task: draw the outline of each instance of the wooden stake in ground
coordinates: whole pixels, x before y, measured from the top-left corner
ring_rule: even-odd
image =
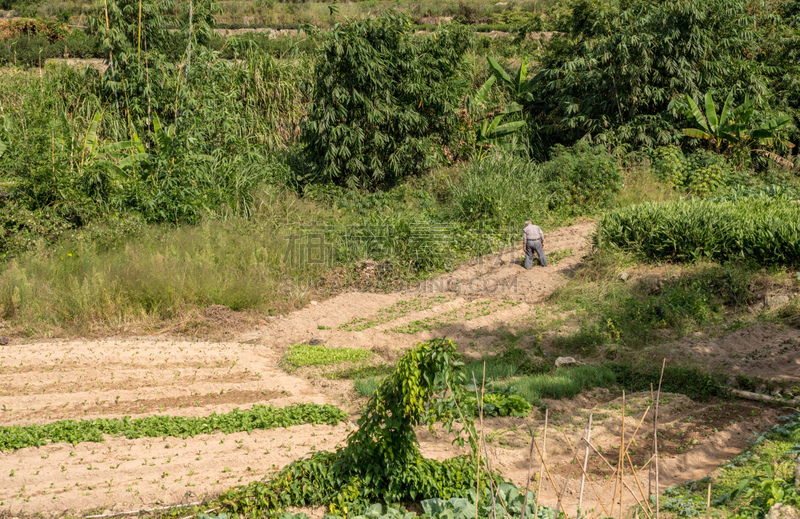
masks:
[[[620,490],[619,499],[619,519],[622,519],[623,506],[622,504],[624,488],[623,486],[624,468],[624,451],[627,451],[625,444],[625,422],[626,400],[626,396],[623,389],[622,400],[622,417],[621,440],[619,458],[619,483]]]
[[[554,490],[556,490],[555,482],[545,462],[543,461],[543,466],[553,487]],[[544,459],[542,452],[539,447],[534,438],[534,444],[540,456],[540,458]],[[563,512],[565,516],[567,515],[562,503],[561,507]],[[537,507],[536,512],[535,517],[538,517],[538,509]],[[538,507],[538,502],[536,506]],[[538,499],[538,494],[537,497]]]
[[[659,480],[658,447],[657,433],[658,413],[658,409],[661,389],[665,367],[666,359],[664,357],[662,364],[662,368],[659,381],[658,390],[656,398],[654,414],[654,427],[653,431],[654,449],[655,479],[655,495],[656,499],[655,508],[656,519],[660,519],[660,491]]]
[[[495,513],[496,504],[495,493],[494,489],[491,469],[488,457],[488,449],[485,441],[483,423],[483,392],[484,388],[482,386],[480,396],[478,393],[477,383],[473,372],[472,376],[476,394],[476,402],[479,408],[480,430],[479,441],[482,443],[485,450],[486,464],[488,475],[487,479],[492,493],[492,517],[496,517],[496,511]],[[485,379],[485,362],[484,364],[484,381]],[[480,470],[480,465],[477,469]],[[480,450],[480,443],[478,447]]]
[[[652,493],[653,465],[650,465],[650,468],[648,472],[648,497],[647,495],[648,502],[652,500]],[[651,405],[654,405],[655,401],[655,397],[654,390],[652,382],[650,385],[651,395]],[[653,453],[655,450],[655,433],[654,438]]]
[[[583,495],[587,469],[588,465],[589,449],[589,445],[591,433],[593,410],[590,413],[588,421],[586,439],[586,444],[585,455],[583,463],[583,471],[581,479],[581,483],[579,497],[578,509],[576,519],[580,519],[580,514],[582,510],[582,501]]]
[[[531,442],[529,454],[528,464],[528,468],[525,486],[525,495],[523,501],[523,505],[520,519],[525,519],[525,517],[527,506],[530,483],[530,479],[532,468],[532,460],[534,448],[535,429],[533,427],[531,430]],[[476,512],[476,519],[477,519],[477,510]]]
[[[541,464],[535,497],[534,512],[534,518],[538,518],[538,509],[539,497],[541,489],[541,484],[545,467],[546,447],[548,423],[548,410],[546,407],[545,412],[545,420],[543,438],[542,451],[539,452]],[[532,441],[536,440],[532,437]]]
[[[710,482],[708,486],[707,499],[707,506],[706,519],[710,519],[710,515],[711,495],[711,484]]]

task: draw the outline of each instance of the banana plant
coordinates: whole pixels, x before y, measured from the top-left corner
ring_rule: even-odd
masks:
[[[505,107],[487,110],[485,104],[489,93],[496,80],[496,76],[490,76],[476,92],[474,96],[468,97],[466,101],[467,112],[474,116],[472,124],[477,126],[476,133],[476,144],[483,147],[495,146],[508,147],[508,143],[500,143],[500,139],[520,131],[526,124],[524,120],[502,123],[506,116],[513,113],[521,112],[522,106],[515,102]]]
[[[523,105],[527,103],[531,103],[534,99],[533,95],[534,79],[528,80],[528,70],[529,64],[523,59],[513,79],[497,61],[490,57],[486,58],[495,76],[498,78],[510,88],[515,98],[516,102]]]
[[[136,140],[115,142],[103,145],[99,139],[98,132],[102,119],[102,114],[98,111],[92,118],[82,141],[81,149],[79,153],[81,169],[93,165],[103,165],[121,175],[126,176],[125,170],[147,157],[141,151]]]
[[[502,124],[503,119],[508,115],[514,113],[521,112],[522,106],[516,103],[515,102],[499,111],[489,122],[489,118],[483,120],[481,125],[476,134],[476,142],[479,144],[486,144],[491,143],[498,145],[498,139],[515,133],[522,129],[526,124],[525,120],[518,121],[514,121]]]
[[[3,156],[8,147],[8,141],[10,141],[10,136],[12,129],[12,125],[11,120],[9,116],[5,116],[0,127],[0,158]]]
[[[732,106],[732,91],[728,96],[718,115],[711,93],[705,93],[705,112],[703,112],[689,95],[685,96],[686,106],[683,113],[694,127],[682,129],[685,135],[695,138],[708,140],[718,153],[724,145],[726,151],[764,151],[752,146],[759,144],[770,145],[780,143],[788,147],[793,147],[793,143],[783,140],[779,135],[779,131],[789,125],[791,118],[787,116],[780,117],[768,122],[756,130],[748,130],[748,126],[752,117],[755,103],[746,96],[744,103],[736,107]]]

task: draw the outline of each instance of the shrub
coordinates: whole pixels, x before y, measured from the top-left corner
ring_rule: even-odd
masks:
[[[742,260],[767,265],[800,266],[800,205],[784,198],[740,198],[735,201],[680,200],[659,204],[647,203],[610,212],[602,217],[594,238],[595,245],[601,247],[614,246],[652,258],[679,261],[692,261],[702,258],[713,259],[717,261]]]
[[[459,123],[456,113],[464,86],[456,80],[456,73],[469,46],[470,32],[458,24],[442,26],[432,35],[414,38],[411,19],[404,15],[390,13],[379,17],[337,24],[321,43],[314,76],[308,119],[302,130],[306,150],[314,167],[313,175],[318,180],[351,186],[373,187],[393,184],[405,176],[426,171],[434,164],[441,148],[454,140]]]
[[[504,229],[515,224],[521,228],[525,219],[540,222],[546,218],[546,193],[536,187],[541,184],[540,168],[526,159],[510,154],[496,153],[482,160],[478,160],[468,165],[459,179],[450,181],[450,189],[452,194],[454,219],[491,228]]]
[[[549,209],[557,209],[572,214],[579,214],[583,211],[602,207],[610,202],[615,194],[621,190],[623,183],[622,171],[612,156],[601,146],[594,146],[584,141],[580,141],[571,149],[559,145],[555,147],[552,159],[541,166],[542,185],[537,188],[547,193]]]
[[[724,156],[707,150],[697,150],[686,157],[677,146],[667,146],[659,148],[655,151],[653,167],[661,180],[666,182],[677,188],[684,188],[693,194],[700,196],[706,196],[715,192],[724,186],[729,185],[735,181],[748,180],[745,172],[737,175]]]
[[[526,400],[535,405],[539,404],[542,398],[551,398],[555,399],[572,398],[584,390],[596,387],[608,387],[616,384],[617,380],[613,371],[606,365],[588,365],[559,368],[550,373],[522,377],[512,382],[509,390],[521,396]]]

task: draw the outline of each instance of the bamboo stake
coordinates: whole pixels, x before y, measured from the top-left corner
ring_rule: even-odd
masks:
[[[652,500],[652,489],[653,467],[651,464],[648,474],[648,501]],[[650,383],[651,397],[651,403],[654,404],[655,402],[655,397],[654,390],[652,382]],[[654,443],[655,441],[655,435],[654,437]]]
[[[633,472],[635,481],[643,500],[645,500],[646,505],[648,510],[648,512],[652,513],[652,509],[650,508],[649,504],[646,499],[645,493],[637,476],[637,472],[629,455],[626,451],[626,456]]]
[[[446,381],[447,387],[451,394],[457,410],[466,430],[471,442],[474,447],[474,451],[478,457],[477,461],[476,470],[476,519],[478,519],[478,513],[480,498],[480,445],[473,435],[471,430],[467,427],[467,423],[464,415],[460,408],[460,407],[448,380]]]
[[[617,479],[614,483],[614,495],[611,508],[612,514],[617,498],[617,492],[618,486],[620,493],[620,508],[619,515],[621,519],[622,509],[622,485],[624,466],[624,460],[623,453],[625,445],[625,414],[626,400],[625,393],[623,390],[622,399],[622,415],[621,438],[621,442],[619,447],[619,451],[617,469]]]
[[[539,452],[540,459],[542,464],[540,468],[539,475],[537,482],[537,488],[535,498],[534,513],[534,517],[538,519],[538,507],[539,497],[541,489],[541,484],[543,477],[545,459],[542,453],[543,452]],[[546,456],[546,447],[548,424],[548,415],[549,409],[545,408],[545,419],[543,439],[543,451]]]
[[[666,358],[663,358],[662,367],[655,404],[653,432],[655,467],[655,494],[656,500],[655,507],[656,519],[660,519],[660,492],[659,475],[658,452],[658,443],[657,438],[658,434],[657,430],[658,416],[658,412],[663,376],[665,368]]]
[[[599,494],[598,494],[594,484],[589,478],[589,486],[597,499],[597,504],[599,504],[606,516],[610,516],[608,512],[605,508],[605,505],[603,504]],[[582,473],[583,477],[588,476],[587,470],[581,466]]]
[[[525,515],[527,507],[531,473],[532,469],[532,461],[534,446],[533,440],[535,433],[535,429],[531,428],[531,436],[532,438],[529,452],[528,467],[527,476],[525,484],[525,496],[523,501],[523,505],[520,519],[525,519]],[[477,509],[476,511],[476,519],[477,519]],[[534,519],[538,519],[535,516]]]
[[[711,484],[710,482],[708,486],[707,499],[707,504],[706,519],[710,519],[710,515],[711,495]]]
[[[554,490],[556,489],[555,483],[551,474],[543,458],[542,463],[550,481],[553,486]],[[542,456],[542,452],[539,448],[538,444],[534,439],[534,444],[541,458]],[[567,515],[562,503],[561,507],[563,512],[565,516]],[[538,517],[538,509],[537,514],[535,517]],[[537,505],[538,507],[538,502]]]
[[[586,471],[588,466],[589,448],[588,443],[590,440],[592,423],[593,411],[592,409],[588,421],[586,440],[587,444],[585,450],[585,455],[583,465],[583,472],[581,478],[581,483],[579,496],[578,511],[575,519],[579,519],[582,508],[582,500],[586,476]]]
[[[492,495],[492,517],[496,518],[496,514],[495,510],[496,506],[495,494],[491,469],[488,457],[488,449],[485,440],[483,424],[483,386],[481,389],[481,394],[479,398],[477,384],[473,371],[472,375],[475,388],[476,398],[476,402],[479,408],[480,432],[480,442],[482,442],[485,450],[486,460],[485,460],[488,473],[488,479]],[[484,378],[485,376],[485,363],[484,365]]]
[[[564,485],[561,492],[558,495],[558,500],[555,509],[558,510],[562,502],[563,496],[566,492],[571,475],[574,465],[577,460],[579,452],[581,441],[585,441],[582,437],[578,443],[577,449],[575,448],[572,463],[571,461],[570,466],[566,479],[565,477]]]
[[[591,447],[599,456],[609,468],[613,469],[612,475],[604,487],[600,498],[598,498],[598,504],[602,503],[602,496],[604,496],[606,491],[612,480],[614,480],[615,484],[614,497],[612,503],[612,511],[617,495],[616,491],[618,479],[617,476],[622,465],[618,465],[616,468],[589,442],[587,442],[587,446]],[[649,411],[650,407],[648,406],[645,411],[630,440],[626,446],[624,446],[624,452],[627,453],[631,446],[635,437],[643,423]],[[622,492],[622,486],[627,487],[632,494],[634,493],[623,479],[620,488],[620,492]],[[598,507],[596,503],[595,508]]]

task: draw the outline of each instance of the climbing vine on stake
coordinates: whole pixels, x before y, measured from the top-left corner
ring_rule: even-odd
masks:
[[[220,496],[221,506],[233,512],[249,515],[279,512],[289,506],[328,505],[331,513],[347,517],[374,502],[393,503],[431,497],[466,497],[474,485],[477,466],[474,456],[452,458],[443,462],[426,459],[420,453],[414,427],[424,424],[430,426],[441,421],[448,432],[452,431],[458,414],[456,402],[463,401],[466,378],[455,343],[448,339],[431,339],[405,354],[397,363],[394,371],[381,382],[372,398],[368,401],[357,430],[350,434],[345,447],[333,452],[319,452],[309,458],[296,461],[284,468],[271,479],[232,489]],[[468,417],[462,427],[476,436],[472,422]],[[456,442],[464,443],[460,434]]]

